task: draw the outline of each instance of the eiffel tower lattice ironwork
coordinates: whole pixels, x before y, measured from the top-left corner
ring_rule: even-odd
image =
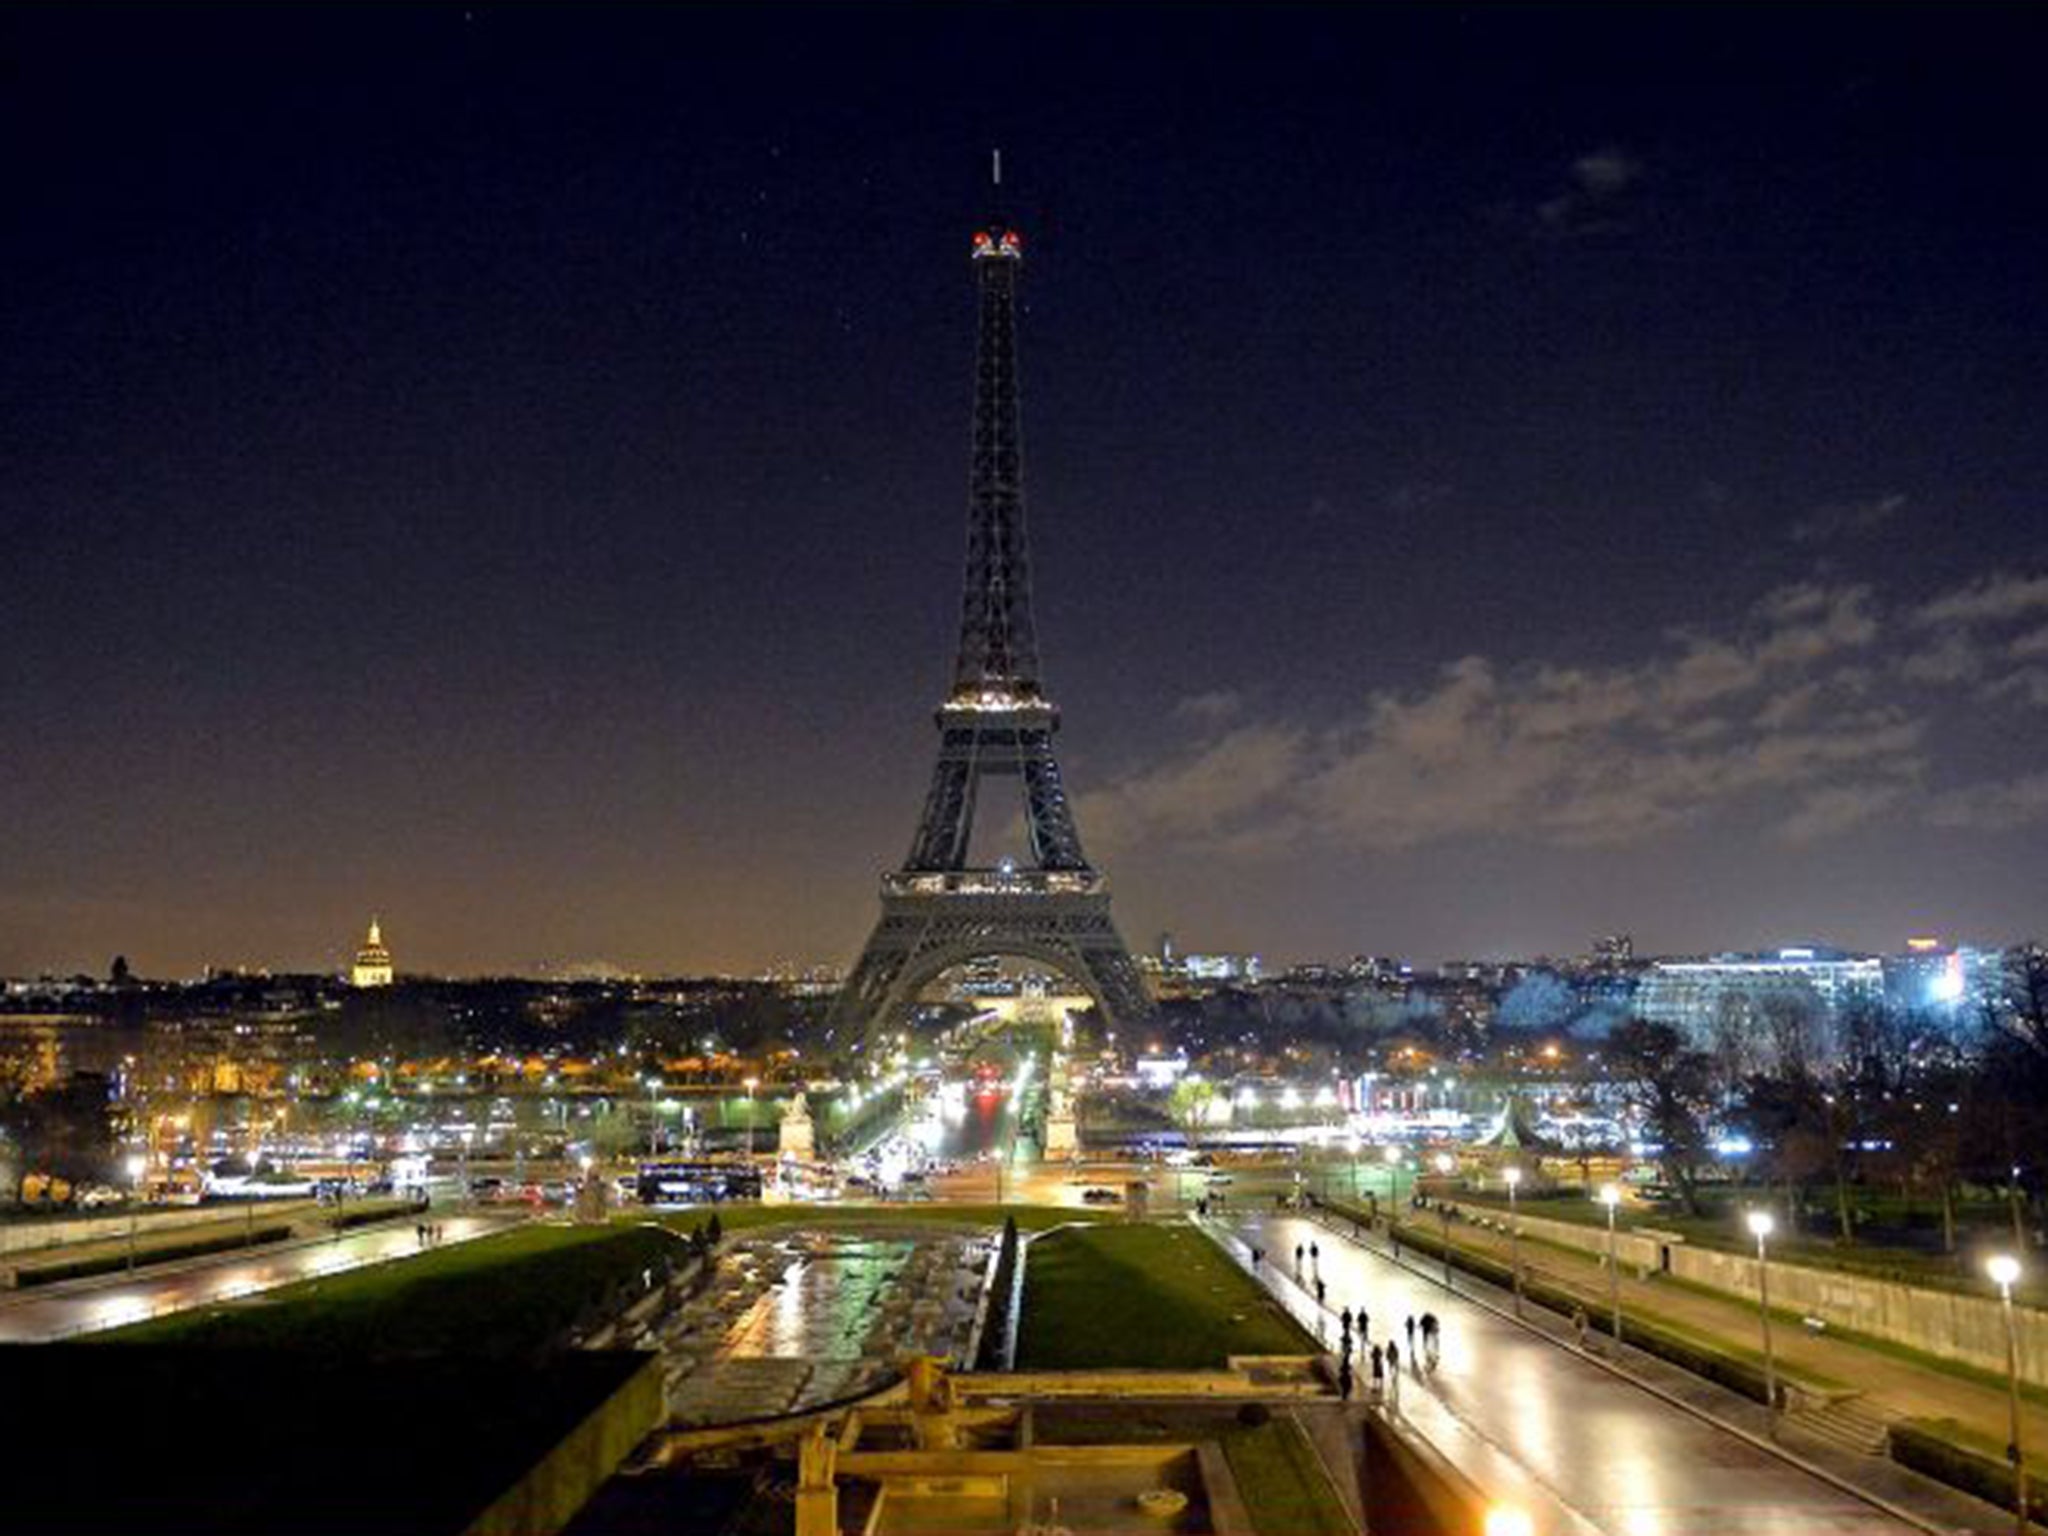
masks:
[[[978,284],[979,333],[973,419],[966,571],[958,653],[951,692],[936,714],[941,749],[911,850],[903,868],[882,878],[881,917],[838,1000],[836,1022],[850,1029],[886,1029],[902,1020],[926,984],[969,960],[1000,956],[1040,961],[1084,988],[1110,1025],[1141,1017],[1152,1008],[1142,977],[1114,924],[1106,881],[1084,854],[1053,746],[1060,713],[1042,691],[1032,615],[1023,490],[1015,299],[1023,247],[1017,232],[998,222],[974,235],[973,262]],[[1031,859],[978,867],[969,863],[974,819],[984,781],[1000,776],[1020,783]]]

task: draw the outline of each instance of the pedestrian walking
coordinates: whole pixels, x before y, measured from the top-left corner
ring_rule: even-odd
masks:
[[[1571,1319],[1577,1345],[1582,1351],[1585,1347],[1588,1328],[1588,1317],[1583,1307],[1575,1307]]]
[[[1304,1253],[1304,1246],[1297,1242],[1294,1252],[1295,1267],[1298,1272],[1301,1268],[1303,1263]]]
[[[1321,1276],[1316,1276],[1314,1283],[1316,1297],[1319,1307],[1324,1304],[1325,1294],[1325,1283]]]
[[[1362,1306],[1356,1313],[1361,1343],[1361,1347],[1370,1342],[1369,1327],[1370,1329],[1369,1314]]]
[[[1309,1253],[1312,1264],[1319,1267],[1319,1249],[1316,1243],[1312,1241],[1309,1246]]]
[[[1343,1335],[1348,1339],[1352,1332],[1353,1324],[1353,1314],[1348,1305],[1341,1311],[1341,1326]]]
[[[1390,1339],[1386,1347],[1386,1353],[1389,1370],[1398,1376],[1400,1361],[1398,1346]]]
[[[1385,1367],[1383,1353],[1380,1347],[1374,1346],[1371,1355],[1371,1371],[1374,1400],[1378,1400],[1384,1393]]]
[[[1339,1366],[1339,1383],[1341,1399],[1348,1402],[1352,1395],[1354,1384],[1354,1375],[1349,1355],[1348,1348]]]
[[[1416,1330],[1416,1319],[1411,1315],[1406,1318],[1405,1328],[1411,1355],[1414,1354]]]

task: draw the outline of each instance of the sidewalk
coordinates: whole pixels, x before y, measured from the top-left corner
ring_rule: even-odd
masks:
[[[1998,1447],[2009,1440],[2009,1397],[2003,1385],[1986,1385],[1831,1333],[1813,1334],[1774,1307],[1771,1321],[1775,1356],[1784,1370],[1844,1384],[1843,1394],[1885,1419],[1909,1417],[1952,1418]],[[1756,1302],[1705,1294],[1656,1275],[1641,1281],[1624,1265],[1620,1290],[1625,1325],[1630,1314],[1668,1322],[1741,1356],[1760,1356],[1763,1344]],[[1605,1317],[1610,1302],[1606,1268],[1594,1255],[1583,1256],[1524,1237],[1521,1247],[1523,1271],[1579,1294],[1589,1315]],[[1453,1246],[1508,1262],[1512,1244],[1505,1234],[1481,1230],[1468,1221],[1454,1220],[1449,1228]],[[2027,1401],[2023,1404],[2024,1442],[2038,1453],[2048,1445],[2048,1409]],[[1432,1217],[1402,1223],[1434,1241],[1441,1239],[1441,1229]]]

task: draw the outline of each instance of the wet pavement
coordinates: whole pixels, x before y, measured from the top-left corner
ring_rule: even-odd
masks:
[[[1364,1308],[1375,1344],[1395,1338],[1403,1355],[1397,1401],[1401,1416],[1492,1494],[1528,1511],[1540,1536],[1597,1532],[1621,1536],[1866,1536],[1921,1529],[1523,1327],[1444,1288],[1432,1275],[1413,1271],[1300,1216],[1234,1213],[1214,1226],[1265,1250],[1264,1279],[1294,1311],[1315,1327],[1314,1281],[1321,1276],[1329,1309]],[[1442,1354],[1434,1370],[1414,1369],[1404,1322],[1433,1311],[1442,1324]],[[1293,1253],[1297,1243],[1321,1250],[1295,1277]],[[1331,1315],[1322,1324],[1332,1349],[1341,1327]]]
[[[237,1300],[275,1287],[413,1255],[421,1251],[413,1221],[401,1220],[342,1235],[255,1250],[246,1256],[218,1255],[148,1271],[7,1294],[0,1304],[0,1343],[46,1342],[133,1323],[197,1307]],[[442,1246],[501,1230],[509,1223],[504,1216],[436,1216],[442,1230]]]
[[[994,1235],[915,1228],[903,1231],[819,1232],[780,1231],[727,1238],[712,1285],[658,1325],[673,1424],[716,1424],[792,1412],[855,1395],[893,1379],[905,1354],[926,1353],[952,1359],[964,1358]]]

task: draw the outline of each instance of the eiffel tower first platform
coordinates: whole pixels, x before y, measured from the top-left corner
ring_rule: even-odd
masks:
[[[935,713],[941,744],[925,806],[906,863],[881,881],[881,917],[838,1001],[834,1022],[849,1030],[887,1029],[901,1022],[923,988],[944,972],[969,960],[1002,955],[1040,961],[1085,989],[1110,1027],[1144,1016],[1152,1008],[1144,982],[1112,919],[1107,882],[1084,854],[1053,746],[1060,713],[1042,691],[1032,614],[1023,489],[1015,298],[1023,251],[1018,233],[998,221],[973,236],[972,259],[978,287],[979,332],[972,432],[966,571],[958,653],[950,694]],[[970,865],[971,836],[984,780],[1012,779],[1021,790],[1031,862]]]

